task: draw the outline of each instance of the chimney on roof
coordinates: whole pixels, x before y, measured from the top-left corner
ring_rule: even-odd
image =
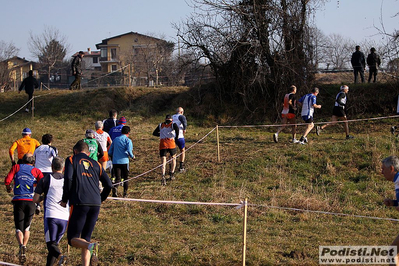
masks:
[[[88,50],[88,54],[91,54],[91,48],[86,49]]]

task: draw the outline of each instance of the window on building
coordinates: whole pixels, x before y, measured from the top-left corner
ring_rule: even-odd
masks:
[[[116,48],[112,48],[111,51],[111,59],[116,59]]]
[[[107,58],[107,49],[105,48],[101,48],[101,57],[103,58]]]
[[[99,63],[98,62],[98,57],[93,57],[93,64]]]
[[[117,65],[112,65],[111,68],[112,73],[113,72],[117,70]]]

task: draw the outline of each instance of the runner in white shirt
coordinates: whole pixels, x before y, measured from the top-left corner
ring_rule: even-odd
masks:
[[[53,136],[50,134],[46,134],[42,136],[42,145],[41,145],[34,151],[35,163],[35,167],[39,169],[44,174],[48,173],[52,173],[52,169],[51,166],[53,158],[57,156],[58,152],[56,148],[52,146],[51,145],[53,140]]]

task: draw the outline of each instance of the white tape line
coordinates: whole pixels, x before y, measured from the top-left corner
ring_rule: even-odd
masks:
[[[4,265],[15,266],[19,266],[21,265],[9,263],[1,261],[0,260],[0,265]]]
[[[32,99],[28,100],[24,105],[13,113],[6,117],[0,120],[0,122],[1,122],[9,118],[17,113],[21,110],[29,103],[35,98],[38,98],[43,96],[47,96],[47,95],[52,93],[48,93],[44,95],[34,96],[33,95]]]
[[[304,212],[322,214],[340,216],[350,217],[357,218],[362,218],[378,220],[394,221],[398,222],[399,219],[388,218],[359,215],[341,213],[322,211],[313,210],[299,209],[300,208],[283,207],[266,205],[248,204],[247,202],[247,206],[254,207],[262,207],[266,208],[284,210]],[[224,206],[234,206],[238,209],[246,205],[244,202],[236,203],[225,203],[203,202],[196,202],[176,201],[154,200],[140,199],[124,198],[112,197],[108,197],[108,199],[124,201],[142,202],[151,203],[175,204],[192,205],[201,205]]]
[[[340,123],[351,122],[365,121],[372,120],[377,120],[395,118],[399,118],[399,115],[395,115],[391,116],[377,117],[371,118],[357,119],[347,120],[345,121],[341,120],[334,122],[320,122],[314,123],[315,125],[328,124]],[[295,124],[280,124],[274,125],[276,124],[270,125],[272,124],[266,125],[253,125],[233,126],[217,126],[220,128],[246,128],[265,127],[272,127],[291,126],[295,126],[293,125],[299,126],[308,125],[308,123],[299,123]]]
[[[116,185],[120,185],[131,180],[136,179],[149,173],[156,170],[157,169],[163,166],[162,165],[162,164],[159,165],[145,172],[133,177],[129,178],[126,180],[122,181],[118,183],[115,183],[114,186]],[[216,129],[216,127],[214,128],[199,140],[195,143],[186,149],[186,152],[201,142],[208,136]],[[166,162],[166,164],[167,164],[173,160],[173,157]],[[181,156],[182,153],[178,153],[180,154],[176,155],[176,159],[180,156]]]
[[[144,202],[149,203],[154,203],[173,204],[193,205],[203,205],[222,206],[235,206],[240,208],[244,206],[244,203],[223,203],[203,202],[196,202],[176,201],[156,200],[138,199],[126,198],[108,197],[108,199],[124,201]]]
[[[248,206],[255,207],[263,207],[267,208],[285,210],[296,211],[313,213],[324,214],[329,215],[342,216],[358,218],[363,218],[379,220],[395,221],[399,221],[399,219],[388,218],[378,217],[369,216],[359,215],[349,214],[341,213],[329,212],[325,211],[309,210],[296,208],[284,207],[274,206],[264,205],[248,204]]]

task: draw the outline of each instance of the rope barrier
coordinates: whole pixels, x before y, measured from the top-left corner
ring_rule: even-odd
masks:
[[[395,118],[399,118],[399,115],[393,115],[391,116],[376,117],[370,118],[357,119],[345,120],[339,120],[334,122],[328,121],[330,122],[320,122],[314,123],[315,125],[330,124],[340,123],[351,122],[367,121],[372,120],[378,120]],[[307,123],[298,123],[294,124],[280,124],[256,125],[252,125],[232,126],[217,126],[220,128],[246,128],[265,127],[273,127],[292,126],[305,126],[309,124]]]
[[[126,180],[122,181],[118,183],[115,183],[114,186],[116,185],[120,185],[131,180],[136,179],[149,173],[154,171],[159,168],[162,167],[162,164],[159,165],[145,172],[133,177],[129,178]],[[209,132],[195,143],[186,149],[186,152],[191,149],[198,144],[216,129],[216,127]],[[167,160],[166,164],[167,164],[173,160],[173,158]],[[178,153],[180,154],[176,155],[176,160],[180,155],[181,157],[182,153]]]
[[[11,117],[21,110],[29,103],[35,98],[35,96],[33,97],[21,107],[13,113],[6,117],[0,120],[0,122],[2,122],[7,119]]]
[[[1,261],[0,260],[0,265],[16,266],[20,266],[21,265],[9,263]]]
[[[107,73],[107,74],[100,77],[88,80],[88,82],[84,84],[86,84],[90,82],[96,81],[97,80],[108,76],[114,73],[119,72],[119,71],[124,69],[125,68],[129,66],[130,65],[127,65],[123,67],[111,72]]]
[[[264,208],[275,209],[293,211],[312,213],[329,215],[342,216],[356,218],[361,218],[377,220],[381,220],[399,222],[399,219],[380,217],[360,215],[353,214],[349,214],[334,212],[323,211],[304,209],[288,207],[284,207],[258,204],[247,204],[248,206],[253,207],[262,207]],[[196,202],[178,201],[158,200],[140,199],[126,198],[112,197],[108,197],[108,199],[120,201],[138,202],[151,203],[172,204],[187,205],[197,205],[220,206],[235,206],[237,210],[244,206],[244,202],[236,203],[226,203],[204,202]]]
[[[14,115],[24,108],[24,107],[36,98],[38,98],[49,95],[49,94],[53,94],[52,93],[48,93],[44,95],[34,96],[29,100],[21,107],[15,111],[15,112],[0,120],[0,122],[2,122],[6,120]]]

